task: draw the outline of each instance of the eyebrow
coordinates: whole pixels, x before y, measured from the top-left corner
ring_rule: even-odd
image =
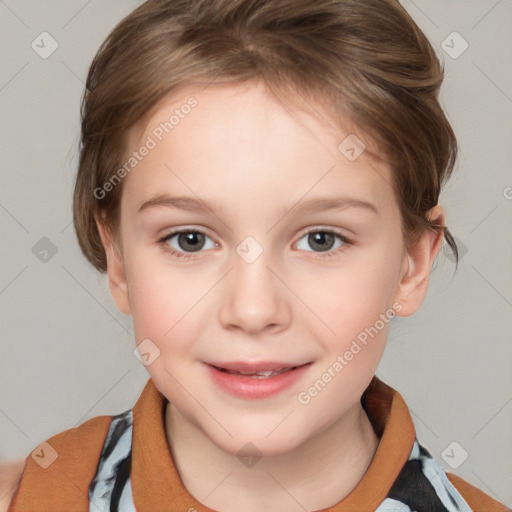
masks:
[[[311,199],[298,204],[285,207],[282,211],[287,212],[294,209],[294,215],[301,214],[308,214],[320,211],[334,210],[336,209],[340,210],[350,207],[358,207],[366,209],[378,215],[379,211],[375,205],[367,201],[349,196],[338,196],[336,197]],[[207,202],[191,197],[183,196],[177,197],[173,197],[165,195],[157,195],[141,203],[137,211],[139,213],[155,207],[165,207],[189,211],[203,212],[216,209],[220,210],[219,203],[214,202],[211,208]]]

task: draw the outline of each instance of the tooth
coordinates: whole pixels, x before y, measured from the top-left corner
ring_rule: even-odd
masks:
[[[294,367],[287,368],[283,368],[279,370],[273,371],[270,370],[254,372],[238,371],[234,370],[220,369],[223,371],[230,374],[235,375],[242,375],[247,376],[251,378],[269,378],[280,374],[284,372],[296,368]]]
[[[260,371],[255,373],[257,374],[255,375],[262,376],[268,377],[277,372],[271,371]]]

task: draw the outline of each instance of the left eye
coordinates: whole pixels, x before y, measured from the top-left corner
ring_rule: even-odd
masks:
[[[327,256],[337,252],[337,249],[344,246],[349,243],[348,239],[339,233],[334,231],[326,230],[312,230],[305,234],[299,241],[303,239],[303,238],[307,238],[307,242],[313,247],[319,248],[321,252],[327,251]],[[336,237],[341,240],[342,243],[337,247],[333,248],[332,245]]]

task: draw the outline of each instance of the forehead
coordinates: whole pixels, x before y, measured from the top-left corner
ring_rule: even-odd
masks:
[[[388,166],[375,160],[364,151],[355,159],[347,159],[346,146],[353,145],[357,154],[362,148],[351,142],[363,139],[366,144],[365,135],[358,132],[358,139],[354,139],[353,130],[349,120],[334,121],[332,115],[319,104],[298,96],[284,103],[275,98],[261,83],[249,83],[242,85],[202,85],[184,87],[161,101],[130,134],[129,154],[146,144],[152,148],[128,177],[128,188],[140,198],[159,192],[162,186],[178,193],[191,192],[216,199],[237,193],[238,200],[248,194],[256,194],[269,200],[285,200],[283,192],[287,192],[287,200],[297,200],[303,195],[312,192],[338,191],[346,195],[356,191],[375,202],[389,201],[393,194],[391,186],[391,172]]]
[[[132,129],[130,138],[131,146],[145,136],[153,134],[156,139],[180,139],[180,132],[186,132],[186,137],[194,136],[193,142],[204,145],[210,140],[219,139],[223,136],[225,140],[233,139],[240,143],[243,139],[253,146],[261,142],[269,143],[271,131],[279,131],[279,138],[276,143],[288,142],[292,138],[301,143],[307,141],[309,145],[315,141],[317,146],[323,146],[328,154],[337,157],[339,140],[358,129],[346,118],[333,119],[333,114],[317,101],[297,93],[291,94],[281,93],[279,97],[275,97],[262,81],[253,81],[242,84],[207,84],[185,85],[163,99],[144,116],[141,122]]]

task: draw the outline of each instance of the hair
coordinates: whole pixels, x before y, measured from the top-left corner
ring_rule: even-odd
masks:
[[[116,26],[101,45],[89,69],[81,106],[80,156],[73,201],[73,220],[80,247],[89,262],[101,272],[107,271],[107,260],[95,219],[102,218],[115,235],[119,228],[122,180],[100,199],[94,192],[111,179],[123,164],[127,149],[130,129],[143,120],[168,95],[185,86],[200,83],[240,84],[262,80],[272,94],[284,101],[293,93],[325,105],[335,120],[348,119],[379,148],[392,170],[392,185],[400,210],[405,245],[409,248],[426,229],[441,230],[458,263],[457,245],[448,228],[429,219],[428,211],[437,204],[442,187],[451,175],[457,156],[457,140],[437,97],[444,77],[444,69],[425,35],[397,0],[148,0],[133,11]]]

